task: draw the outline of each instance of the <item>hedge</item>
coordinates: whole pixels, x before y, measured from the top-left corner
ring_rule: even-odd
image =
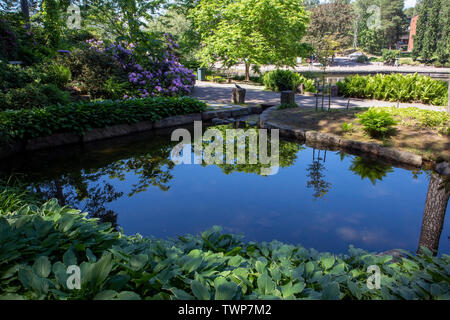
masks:
[[[78,103],[66,105],[55,105],[39,108],[16,110],[9,110],[0,112],[0,132],[3,142],[6,140],[23,139],[46,136],[56,133],[66,132],[83,135],[92,128],[100,128],[120,124],[129,124],[141,121],[156,121],[166,117],[199,112],[206,110],[206,104],[194,98],[188,97],[155,97],[153,98],[131,99],[114,101],[110,100]]]
[[[395,259],[388,255],[378,256],[360,249],[350,248],[347,254],[322,253],[315,250],[274,241],[269,243],[243,242],[240,236],[221,233],[220,227],[215,227],[196,236],[188,235],[166,240],[125,235],[112,230],[110,224],[99,222],[69,207],[60,207],[55,199],[40,206],[14,203],[2,208],[0,202],[0,299],[231,299],[450,299],[450,256],[444,254],[440,257],[433,256],[429,250],[423,248],[423,254],[415,255],[402,250],[404,257]],[[68,289],[67,284],[67,268],[72,265],[79,266],[81,271],[81,289]],[[377,265],[381,271],[381,289],[369,289],[366,284],[368,276],[367,267]]]

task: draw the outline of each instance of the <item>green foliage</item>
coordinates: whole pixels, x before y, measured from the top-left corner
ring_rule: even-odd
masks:
[[[62,63],[70,69],[73,84],[77,86],[82,92],[90,95],[91,97],[96,98],[111,96],[111,87],[113,83],[107,83],[108,79],[113,78],[122,80],[126,82],[126,75],[115,59],[110,55],[86,48],[75,49],[70,55],[62,57]],[[110,87],[106,88],[105,89],[105,85]]]
[[[364,64],[369,62],[369,58],[365,55],[360,55],[362,56],[358,56],[356,60],[357,63],[364,63]]]
[[[222,233],[220,227],[215,227],[196,236],[188,235],[171,240],[166,240],[128,236],[112,231],[109,223],[100,223],[69,207],[62,208],[53,200],[41,206],[26,206],[4,213],[0,218],[0,239],[2,246],[0,253],[0,299],[58,299],[63,300],[86,299],[158,299],[375,299],[449,299],[449,256],[435,257],[425,247],[422,254],[417,256],[405,251],[402,258],[395,259],[388,255],[378,256],[350,246],[348,254],[334,255],[274,241],[267,243],[242,242],[241,237]],[[369,290],[366,285],[367,267],[375,264],[381,268],[381,289]],[[67,288],[67,268],[71,265],[78,265],[81,269],[81,290]]]
[[[71,73],[69,69],[63,65],[59,65],[55,63],[50,64],[43,65],[43,74],[41,77],[41,81],[44,83],[48,83],[56,85],[60,89],[64,90],[71,79]]]
[[[0,92],[6,93],[9,89],[22,88],[33,81],[38,78],[35,69],[28,67],[24,68],[18,65],[12,65],[8,63],[0,61]]]
[[[107,79],[103,86],[104,96],[106,98],[115,100],[123,98],[129,87],[129,83],[128,82],[118,81],[116,77],[112,77],[108,79]]]
[[[425,128],[436,129],[441,132],[447,132],[450,128],[450,114],[444,111],[438,111],[421,109],[412,107],[406,108],[399,108],[392,107],[388,108],[385,108],[385,110],[394,116],[398,116],[404,124],[408,124],[411,119],[418,121],[419,128]]]
[[[374,186],[378,180],[380,181],[389,173],[393,172],[392,167],[386,164],[376,161],[360,157],[356,157],[352,160],[352,164],[349,169],[359,176],[363,179],[368,178]]]
[[[374,76],[362,76],[356,75],[347,77],[342,81],[338,81],[339,92],[343,95],[348,97],[369,98],[381,100],[408,102],[418,102],[435,105],[443,106],[447,105],[448,85],[446,82],[432,79],[431,77],[422,76],[417,74],[411,75],[392,74],[388,75],[378,74]]]
[[[344,122],[343,124],[342,122],[341,128],[344,133],[349,133],[349,134],[353,133],[353,132],[355,129],[353,124],[352,123],[348,123]]]
[[[370,108],[366,111],[357,115],[361,124],[364,126],[364,130],[368,133],[373,137],[385,137],[392,130],[392,126],[396,125],[396,121],[394,119],[391,114],[382,108]]]
[[[18,110],[11,110],[0,112],[0,127],[6,128],[8,136],[12,139],[22,139],[45,136],[60,132],[70,132],[80,135],[84,134],[92,128],[101,128],[118,124],[135,123],[139,121],[156,121],[166,117],[177,115],[200,112],[206,109],[206,105],[202,102],[196,99],[188,97],[184,97],[176,98],[172,97],[162,98],[156,98],[131,99],[120,101],[113,101],[109,100],[93,102],[76,103],[65,105],[54,105],[45,107],[40,109],[38,108]]]
[[[396,59],[398,59],[400,52],[399,50],[395,50],[383,49],[382,52],[382,56],[384,63],[389,65],[393,65]]]
[[[305,56],[307,49],[301,40],[306,31],[306,25],[308,21],[308,17],[303,7],[295,0],[282,0],[265,1],[243,0],[234,1],[222,0],[202,0],[190,11],[190,16],[193,20],[195,29],[200,35],[203,46],[200,51],[199,56],[204,66],[208,66],[218,61],[222,61],[225,67],[229,67],[238,63],[246,63],[246,74],[248,78],[250,66],[254,64],[261,65],[271,63],[279,65],[295,66],[296,62],[296,57]]]
[[[316,92],[314,80],[307,78],[299,73],[288,70],[277,69],[272,71],[266,72],[263,77],[263,83],[268,90],[277,91],[293,90],[295,93],[299,84],[303,84],[305,88],[305,91],[312,92]]]
[[[3,103],[0,106],[0,110],[17,109],[22,109],[41,108],[49,105],[62,104],[67,104],[72,101],[68,92],[63,91],[53,84],[29,83],[22,88],[10,89],[4,94],[0,93]]]

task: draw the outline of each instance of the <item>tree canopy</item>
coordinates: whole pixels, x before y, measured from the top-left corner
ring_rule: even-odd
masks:
[[[301,41],[306,32],[306,28],[308,21],[308,16],[301,1],[295,0],[201,0],[196,7],[191,10],[191,14],[196,30],[200,33],[202,46],[199,56],[203,65],[210,65],[219,61],[227,67],[240,63],[246,63],[246,78],[249,79],[249,69],[251,65],[271,64],[292,66],[296,64],[296,58],[307,54],[307,46]]]

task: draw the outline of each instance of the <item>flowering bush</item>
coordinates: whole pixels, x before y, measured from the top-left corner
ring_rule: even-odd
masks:
[[[137,94],[139,97],[158,96],[173,96],[189,94],[192,90],[195,82],[195,77],[192,70],[185,68],[180,62],[174,51],[179,47],[168,34],[164,34],[165,40],[164,47],[155,49],[151,53],[146,44],[137,45],[133,43],[121,42],[117,42],[107,46],[103,42],[93,39],[87,40],[90,49],[99,52],[103,52],[111,55],[121,66],[128,76],[128,80],[132,89],[129,95],[124,95],[125,99]]]

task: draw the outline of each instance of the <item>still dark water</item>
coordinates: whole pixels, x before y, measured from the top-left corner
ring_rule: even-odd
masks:
[[[226,233],[243,233],[246,241],[270,241],[275,239],[287,243],[298,244],[321,251],[346,252],[350,244],[371,251],[382,251],[398,248],[416,251],[418,247],[430,174],[424,171],[411,171],[386,164],[339,152],[319,150],[289,142],[282,142],[280,154],[281,168],[277,174],[270,176],[260,176],[257,165],[175,165],[170,159],[170,153],[176,142],[170,142],[170,136],[149,134],[94,143],[83,147],[74,147],[39,153],[1,163],[0,169],[3,173],[20,172],[31,188],[49,198],[56,197],[61,203],[74,206],[123,228],[125,233],[166,238],[188,233],[195,234],[215,225],[221,225]],[[450,223],[447,215],[440,237],[439,252],[450,254]]]

